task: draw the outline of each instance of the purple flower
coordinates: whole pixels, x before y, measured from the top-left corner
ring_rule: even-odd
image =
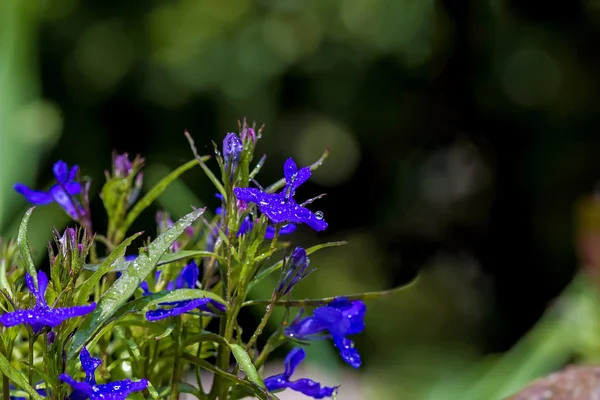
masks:
[[[197,309],[209,313],[214,313],[214,309],[223,312],[227,311],[224,305],[210,298],[198,298],[198,299],[170,302],[159,303],[160,306],[173,306],[166,308],[161,308],[146,312],[146,319],[150,321],[160,320],[165,318],[179,315]],[[194,288],[198,279],[199,271],[197,264],[193,260],[182,269],[176,280],[168,283],[166,289],[170,291],[175,289]],[[153,294],[149,289],[147,282],[143,282],[140,286],[146,296]],[[162,271],[156,271],[155,279],[158,280]]]
[[[94,400],[98,399],[107,400],[125,400],[130,393],[146,389],[149,383],[145,378],[135,382],[128,379],[104,384],[97,384],[94,375],[95,371],[102,362],[101,359],[91,357],[85,346],[80,353],[80,357],[82,368],[86,374],[85,382],[77,381],[68,375],[64,373],[59,376],[59,379],[69,384],[74,390],[70,397],[71,400],[80,400],[89,399]]]
[[[322,387],[321,384],[310,379],[305,378],[294,381],[289,381],[298,365],[302,362],[305,357],[305,351],[301,348],[295,348],[286,355],[285,363],[285,370],[283,373],[269,377],[264,380],[267,389],[271,392],[281,391],[287,388],[297,391],[307,396],[317,399],[321,399],[333,396],[338,387]]]
[[[268,217],[270,221],[276,224],[283,223],[304,223],[308,225],[316,231],[321,231],[327,228],[327,224],[320,213],[316,214],[301,205],[297,204],[293,197],[297,188],[309,178],[311,174],[310,167],[298,169],[291,157],[284,163],[284,173],[286,184],[283,190],[279,193],[268,193],[255,188],[234,188],[234,193],[239,200],[256,203],[260,211]]]
[[[237,165],[239,161],[241,154],[243,150],[243,145],[239,137],[234,133],[228,133],[225,137],[223,141],[223,155],[225,162],[226,169],[231,163],[231,170],[233,170]]]
[[[351,301],[341,296],[326,306],[316,308],[311,316],[295,322],[285,329],[285,335],[291,338],[302,340],[308,340],[322,338],[319,334],[328,331],[343,360],[355,368],[360,367],[361,363],[360,355],[354,347],[354,343],[346,336],[361,333],[365,328],[364,318],[366,313],[366,306],[363,301],[359,300]]]
[[[24,184],[18,183],[14,185],[14,189],[20,194],[24,196],[27,201],[35,205],[46,205],[56,201],[67,213],[72,218],[76,220],[80,219],[85,213],[82,207],[73,196],[78,195],[81,191],[81,184],[76,181],[78,169],[77,165],[73,166],[70,170],[65,162],[61,160],[56,162],[53,167],[53,172],[56,179],[57,183],[50,188],[48,192],[32,190]]]
[[[39,333],[45,326],[53,327],[57,326],[67,319],[73,318],[85,315],[93,311],[96,305],[96,302],[89,305],[77,306],[62,308],[51,308],[47,303],[44,296],[48,285],[48,279],[46,275],[43,271],[38,271],[38,286],[39,290],[36,288],[32,277],[27,272],[25,277],[26,283],[30,291],[34,296],[36,300],[36,304],[33,309],[17,310],[3,314],[0,318],[0,323],[7,327],[10,327],[21,324],[29,324],[35,333]]]
[[[277,292],[283,295],[287,294],[299,281],[303,279],[311,273],[315,271],[315,269],[308,269],[310,262],[309,258],[307,256],[306,250],[300,247],[296,247],[292,252],[291,256],[287,260],[286,269]]]
[[[253,223],[251,218],[248,214],[244,219],[240,225],[236,237],[249,233],[253,227]],[[280,236],[294,233],[296,230],[296,225],[291,223],[283,225],[280,229],[279,234]],[[276,230],[274,225],[268,225],[265,232],[264,238],[270,240],[274,238]],[[216,215],[222,215],[223,207],[218,207],[214,210]],[[216,194],[216,197],[222,200],[223,196],[219,194]]]

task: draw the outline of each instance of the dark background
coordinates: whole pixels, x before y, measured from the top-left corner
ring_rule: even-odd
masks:
[[[299,200],[327,192],[311,209],[323,211],[330,228],[320,235],[303,228],[296,237],[299,244],[346,239],[351,245],[317,254],[312,261],[320,270],[298,288],[297,297],[323,296],[391,288],[409,282],[420,272],[420,279],[399,296],[372,303],[366,334],[356,339],[365,359],[366,379],[374,385],[387,376],[395,377],[387,392],[418,396],[420,388],[449,377],[456,368],[472,365],[485,355],[508,350],[535,322],[572,277],[579,263],[574,250],[575,203],[580,197],[591,195],[599,175],[598,144],[600,1],[334,0],[82,2],[74,0],[48,0],[35,7],[8,0],[4,20],[12,22],[3,43],[16,43],[19,51],[4,51],[14,59],[4,95],[15,100],[14,115],[37,123],[3,125],[6,187],[17,179],[42,187],[51,181],[51,166],[56,159],[78,164],[98,192],[113,149],[147,158],[146,187],[192,156],[182,131],[189,129],[201,153],[212,154],[212,140],[219,144],[226,132],[236,131],[239,118],[267,125],[257,151],[268,155],[267,162],[258,179],[264,186],[281,177],[283,161],[291,156],[304,166],[316,160],[326,146],[332,151],[328,161],[298,193]],[[179,217],[200,199],[215,208],[214,190],[198,168],[184,176],[183,182],[161,198],[160,205]],[[22,199],[12,193],[5,195],[3,227],[8,232],[21,215]],[[65,224],[59,210],[51,208],[40,226]],[[139,227],[153,233],[153,214],[148,211]],[[95,226],[102,229],[101,202],[94,200]],[[336,357],[321,362],[340,366]]]

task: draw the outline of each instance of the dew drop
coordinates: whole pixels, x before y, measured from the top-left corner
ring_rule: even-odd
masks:
[[[266,312],[270,312],[271,306],[272,305],[267,305],[265,309]]]
[[[324,215],[322,211],[317,211],[316,210],[315,215],[318,220],[322,220],[324,217]]]

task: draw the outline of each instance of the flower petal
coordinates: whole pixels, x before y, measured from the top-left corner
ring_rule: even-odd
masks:
[[[20,194],[25,197],[28,202],[37,205],[44,205],[49,204],[54,200],[51,194],[47,192],[33,190],[29,188],[23,184],[18,183],[14,185],[14,189]]]
[[[181,271],[177,278],[175,288],[179,289],[186,288],[195,288],[199,275],[199,270],[198,266],[195,261],[196,260],[191,260]]]
[[[101,359],[92,357],[86,347],[84,346],[80,354],[80,360],[82,365],[82,369],[86,372],[86,382],[92,385],[96,384],[95,376],[94,374],[96,369],[101,365],[102,361]]]
[[[81,186],[82,185],[78,182],[72,181],[65,184],[64,183],[64,187],[66,191],[70,196],[74,196],[80,194],[82,189]]]
[[[37,292],[34,292],[37,302],[38,306],[46,306],[47,308],[47,304],[45,298],[45,294],[47,289],[48,283],[48,278],[46,274],[42,271],[40,270],[38,273],[37,277],[38,281],[38,288]]]
[[[94,386],[95,397],[99,399],[108,399],[117,400],[126,399],[129,394],[136,391],[140,391],[146,389],[148,385],[148,381],[145,378],[138,381],[132,381],[128,379],[124,380],[112,382]]]
[[[305,350],[299,347],[296,347],[288,353],[286,357],[284,362],[285,368],[284,375],[289,379],[293,374],[298,365],[303,361],[306,355]]]
[[[47,325],[52,326],[57,326],[62,322],[67,319],[83,316],[88,314],[94,310],[96,306],[95,302],[88,305],[76,306],[65,308],[60,308],[50,309],[51,315],[48,316],[48,321]]]
[[[59,375],[59,379],[65,382],[71,386],[75,391],[83,392],[89,396],[93,395],[93,390],[91,385],[86,382],[80,382],[75,380],[67,374],[63,373],[63,374]]]
[[[327,387],[323,386],[319,383],[310,379],[304,378],[290,383],[288,387],[293,390],[315,399],[322,399],[328,397],[332,397],[336,391],[338,387]]]
[[[68,182],[69,181],[73,181],[77,178],[77,174],[79,170],[79,167],[76,165],[74,165],[69,172]]]
[[[66,184],[69,179],[69,171],[68,166],[64,161],[60,160],[56,162],[55,162],[53,166],[53,173],[55,177],[57,182],[60,184]]]
[[[50,190],[50,192],[55,201],[66,211],[69,216],[74,219],[78,219],[83,210],[76,200],[70,197],[67,193],[62,187],[58,185],[54,185]]]
[[[297,228],[297,225],[292,223],[291,223],[283,225],[280,229],[279,234],[280,236],[285,235],[291,234],[295,232]],[[272,225],[268,225],[270,226],[267,226],[264,238],[269,240],[274,238],[275,232],[275,227]]]
[[[340,351],[340,355],[343,360],[354,368],[359,368],[361,364],[361,358],[359,353],[354,347],[354,342],[346,337],[338,336],[333,336],[334,345]]]

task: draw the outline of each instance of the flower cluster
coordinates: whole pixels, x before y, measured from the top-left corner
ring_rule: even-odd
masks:
[[[322,162],[299,168],[291,157],[283,164],[283,179],[263,189],[255,178],[266,160],[264,155],[256,165],[250,166],[261,131],[244,123],[238,133],[227,133],[215,158],[222,175],[219,179],[205,163],[211,156],[199,156],[192,139],[186,132],[196,159],[180,166],[139,199],[142,187],[144,158],[115,153],[100,194],[106,213],[106,232],[92,229],[87,186],[80,183],[77,165],[69,169],[64,161],[55,162],[53,172],[57,182],[46,192],[31,189],[19,183],[14,189],[36,206],[57,202],[80,228],[66,228],[64,234],[54,233],[55,245],[49,245],[50,273],[35,270],[26,239],[30,209],[19,229],[18,246],[0,246],[0,268],[7,273],[0,280],[3,339],[3,353],[9,360],[25,353],[29,358],[28,381],[14,379],[9,389],[13,399],[25,392],[55,399],[125,399],[134,392],[148,391],[154,397],[177,399],[182,391],[213,400],[237,399],[251,394],[267,400],[274,393],[289,389],[315,399],[335,397],[339,386],[326,386],[309,378],[292,377],[307,355],[302,347],[312,340],[331,339],[342,360],[356,369],[361,365],[361,357],[350,337],[364,331],[366,307],[360,296],[321,299],[306,303],[290,299],[296,286],[316,270],[308,255],[333,243],[309,248],[290,245],[296,231],[308,228],[321,233],[328,227],[321,211],[312,212],[307,206],[323,195],[298,203],[295,194]],[[157,237],[138,243],[140,232],[127,237],[128,231],[139,215],[179,176],[198,164],[215,186],[220,204],[210,221],[202,216],[205,209],[196,209],[176,221],[163,209],[156,214]],[[259,338],[275,307],[290,307],[293,302],[297,306],[319,305],[304,317],[304,307],[293,321],[283,321],[265,345]],[[257,373],[277,346],[291,345],[280,374],[263,378]],[[242,308],[256,303],[268,305],[261,321],[245,342],[248,327],[242,325]],[[215,373],[210,391],[205,393],[199,378],[197,387],[181,380],[193,368],[199,377],[201,368]],[[271,299],[249,301],[253,285],[271,275]],[[17,338],[28,334],[27,349]],[[76,374],[80,362],[85,378]],[[137,252],[132,251],[135,242],[142,245]],[[30,293],[21,291],[23,279]],[[102,359],[90,356],[90,351],[101,354]],[[243,380],[237,376],[239,369],[245,373]]]

